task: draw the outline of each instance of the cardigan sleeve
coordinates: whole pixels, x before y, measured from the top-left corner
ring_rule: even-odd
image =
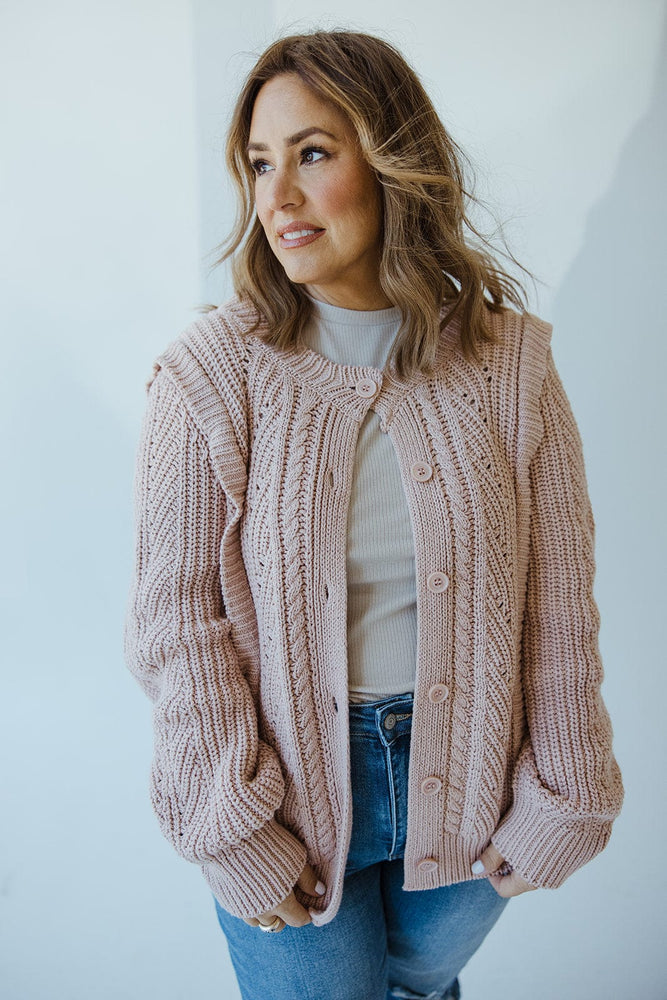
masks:
[[[599,615],[593,595],[594,565],[594,526],[585,477],[581,441],[568,400],[549,351],[540,402],[543,433],[530,465],[530,541],[526,599],[523,623],[521,673],[527,729],[513,773],[513,801],[492,838],[492,843],[521,876],[537,887],[556,887],[604,848],[624,797],[619,768],[612,752],[612,728],[600,691],[603,674],[598,648]]]
[[[239,513],[214,472],[206,440],[183,401],[179,388],[165,371],[160,371],[151,385],[139,451],[135,484],[136,530],[136,571],[125,630],[126,661],[130,669],[154,703],[154,755],[151,778],[151,799],[163,833],[182,857],[199,865],[221,905],[236,916],[254,916],[271,908],[291,892],[306,862],[306,849],[273,815],[285,795],[281,766],[275,751],[259,739],[254,702],[239,663],[221,588],[220,555],[223,536]]]

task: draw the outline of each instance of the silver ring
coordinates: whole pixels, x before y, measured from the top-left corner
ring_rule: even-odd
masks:
[[[282,930],[282,920],[277,914],[273,920],[270,924],[265,924],[260,921],[259,924],[260,929],[264,932],[276,932]]]

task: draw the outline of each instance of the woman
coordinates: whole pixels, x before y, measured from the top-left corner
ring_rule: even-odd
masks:
[[[318,32],[279,40],[259,58],[238,100],[228,140],[228,163],[240,195],[240,218],[222,257],[232,257],[237,296],[193,325],[157,362],[142,439],[137,478],[137,573],[127,628],[127,663],[156,704],[152,799],[164,833],[184,857],[199,864],[212,890],[244,998],[312,998],[459,997],[458,974],[512,897],[538,887],[556,887],[605,846],[623,797],[603,702],[593,586],[593,529],[578,434],[549,350],[550,326],[521,310],[522,292],[484,246],[467,244],[466,197],[458,153],[413,71],[389,44],[357,32]]]

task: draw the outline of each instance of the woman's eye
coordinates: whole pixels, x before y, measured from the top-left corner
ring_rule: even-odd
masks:
[[[325,150],[315,147],[307,147],[301,152],[302,163],[311,164],[329,156]]]
[[[316,147],[307,147],[300,151],[300,163],[307,165],[311,165],[316,163],[323,159],[329,158],[327,151]],[[256,159],[251,161],[251,169],[257,177],[261,176],[275,169],[271,164],[262,159]]]
[[[251,167],[256,176],[260,176],[270,169],[270,165],[264,160],[258,159],[251,161]]]

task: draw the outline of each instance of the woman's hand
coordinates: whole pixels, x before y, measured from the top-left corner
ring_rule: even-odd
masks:
[[[280,931],[286,924],[295,927],[300,927],[312,922],[309,911],[298,902],[293,889],[284,900],[271,910],[261,913],[258,917],[242,918],[250,925],[256,927],[260,924],[270,924],[277,915],[282,922]],[[306,863],[296,884],[306,894],[312,896],[322,896],[327,889],[319,880],[311,866]]]
[[[514,871],[506,875],[492,874],[487,877],[500,897],[509,898],[537,888],[525,880]],[[480,874],[483,869],[475,867],[481,862],[485,871],[490,872],[495,872],[505,863],[505,859],[496,849],[493,845],[489,845],[472,867],[475,874]]]

